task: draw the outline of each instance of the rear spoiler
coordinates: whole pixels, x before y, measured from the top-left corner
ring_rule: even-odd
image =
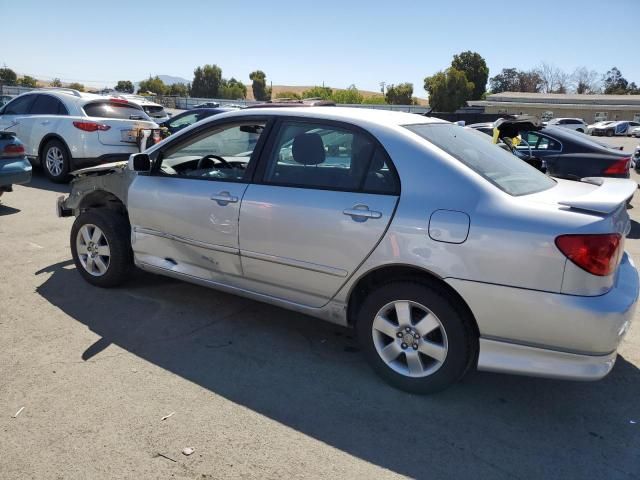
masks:
[[[587,177],[580,180],[583,182],[597,185],[599,188],[587,194],[570,199],[557,201],[559,204],[576,209],[608,214],[614,211],[622,204],[627,202],[634,194],[638,188],[638,184],[634,181],[629,179],[608,178],[596,177]]]

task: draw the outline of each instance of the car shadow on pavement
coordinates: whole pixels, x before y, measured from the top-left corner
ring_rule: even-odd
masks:
[[[0,203],[0,216],[6,216],[14,214],[19,213],[21,210],[7,205],[2,203]]]
[[[137,271],[125,287],[108,290],[92,287],[82,280],[69,260],[36,272],[44,277],[37,293],[102,338],[70,360],[92,361],[113,345],[215,393],[351,455],[394,472],[416,478],[633,478],[640,470],[640,401],[640,370],[620,356],[612,373],[599,383],[567,382],[483,373],[470,374],[461,384],[434,396],[413,396],[389,387],[371,372],[359,352],[349,330],[281,309],[212,290]]]
[[[38,189],[61,193],[69,193],[71,190],[70,184],[66,183],[58,184],[53,182],[48,178],[44,174],[41,168],[35,166],[32,171],[32,177],[31,182],[21,185],[25,187]]]

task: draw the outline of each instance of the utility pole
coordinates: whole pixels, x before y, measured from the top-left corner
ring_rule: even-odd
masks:
[[[380,82],[381,92],[384,96],[385,93],[385,89],[386,83],[387,82],[384,81]]]

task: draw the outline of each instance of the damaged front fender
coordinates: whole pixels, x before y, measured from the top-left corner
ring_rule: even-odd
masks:
[[[89,208],[106,207],[126,208],[129,187],[137,173],[127,168],[127,162],[117,162],[83,169],[72,172],[74,178],[71,183],[71,192],[68,197],[59,197],[57,201],[57,213],[59,217],[77,216],[84,210]]]

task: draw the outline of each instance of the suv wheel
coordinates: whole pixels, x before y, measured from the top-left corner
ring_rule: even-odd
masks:
[[[394,387],[413,393],[431,393],[441,390],[460,380],[475,358],[477,347],[477,339],[467,315],[455,306],[457,301],[447,292],[439,288],[433,288],[426,284],[401,281],[381,286],[370,292],[359,310],[356,328],[362,348],[370,364],[376,372]]]
[[[76,218],[71,231],[70,242],[73,259],[77,269],[86,281],[100,287],[112,287],[121,284],[128,278],[132,265],[132,252],[130,244],[130,227],[125,217],[113,211],[102,209],[95,209],[83,213]]]
[[[70,156],[64,144],[57,140],[51,140],[44,146],[41,162],[45,175],[54,182],[59,183],[63,183],[67,181],[70,168]]]

